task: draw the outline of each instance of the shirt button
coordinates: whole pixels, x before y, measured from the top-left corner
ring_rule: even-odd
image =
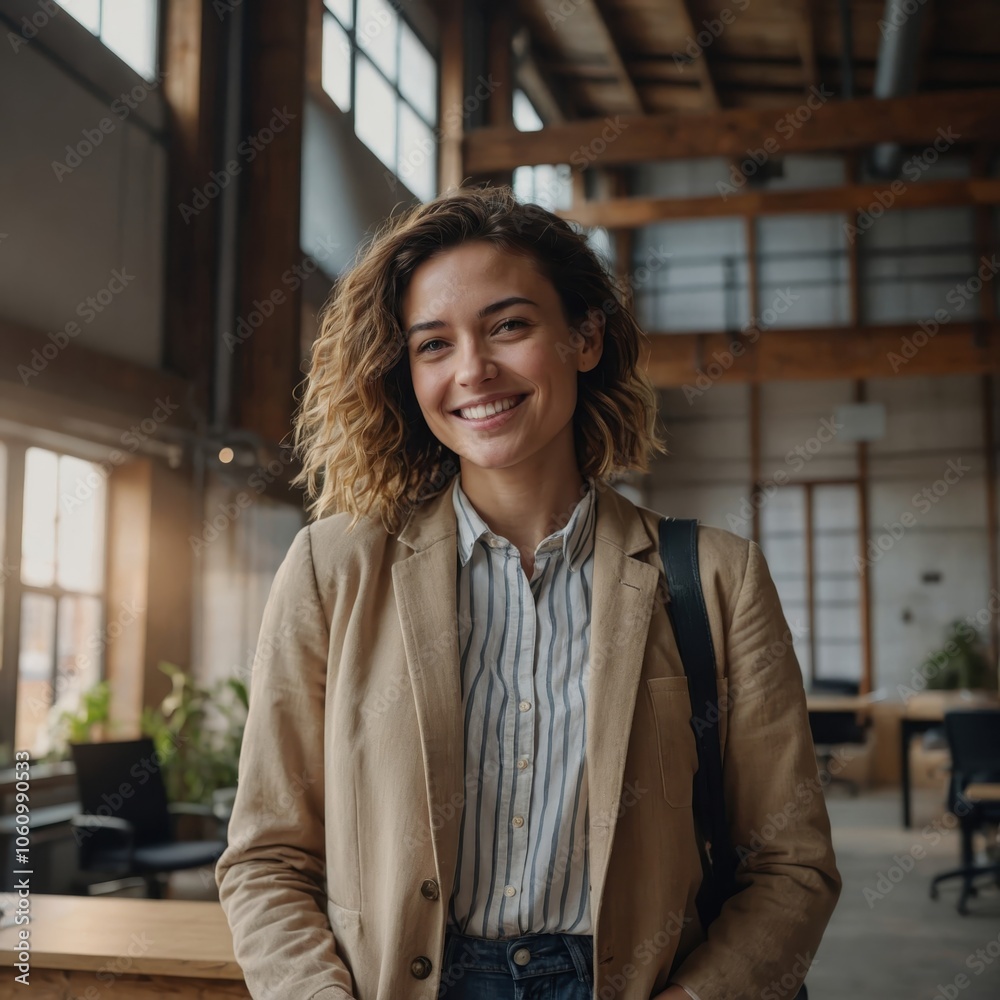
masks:
[[[522,966],[526,965],[530,962],[531,955],[530,951],[526,948],[518,948],[512,956],[515,963]]]
[[[529,710],[531,706],[530,702],[526,700],[522,700],[519,704],[519,710],[523,712]]]
[[[516,891],[515,886],[509,885],[504,888],[504,893],[507,897],[511,897],[515,895]]]
[[[521,816],[515,816],[512,820],[513,826],[518,827],[523,826],[524,822],[524,818]]]
[[[438,885],[434,879],[425,879],[421,885],[421,893],[426,899],[431,900],[437,899],[439,895]]]
[[[428,977],[431,971],[432,965],[431,960],[424,956],[418,956],[411,961],[411,974],[418,979],[424,979]]]
[[[522,759],[517,760],[516,765],[518,769],[522,770],[528,767],[528,760],[524,758],[520,758]]]

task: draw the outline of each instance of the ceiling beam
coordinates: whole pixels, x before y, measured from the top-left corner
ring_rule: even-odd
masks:
[[[890,208],[907,209],[953,206],[979,206],[1000,205],[1000,178],[979,178],[908,183],[900,179],[880,184],[855,184],[829,188],[764,191],[730,194],[725,189],[720,195],[686,198],[639,197],[584,201],[556,213],[588,227],[636,228],[664,220],[835,212],[861,213],[870,212],[878,216]],[[727,181],[723,181],[729,191],[736,189]]]
[[[590,6],[593,11],[596,33],[607,60],[626,99],[626,113],[643,114],[647,110],[622,57],[618,44],[610,28],[606,12],[601,8],[607,4],[592,0]]]
[[[794,21],[793,29],[801,59],[804,84],[803,90],[807,91],[811,87],[819,87],[821,82],[818,63],[816,30],[814,12],[814,0],[795,0]]]
[[[717,110],[722,106],[708,62],[707,49],[699,47],[699,51],[696,57],[692,60],[691,65],[698,79],[703,99],[703,105],[706,110]],[[690,0],[675,0],[677,19],[688,38],[693,38],[696,33],[695,23]]]
[[[514,73],[515,81],[525,93],[541,119],[549,125],[565,123],[568,112],[573,110],[567,97],[557,93],[549,78],[550,65],[546,62],[544,72],[533,51],[529,32],[523,26],[514,32],[512,43],[515,64]]]
[[[1000,88],[929,93],[885,100],[866,98],[844,101],[826,98],[821,91],[812,91],[808,100],[782,109],[725,109],[714,113],[670,114],[580,120],[523,133],[511,128],[489,127],[472,130],[464,136],[466,172],[486,174],[523,165],[573,162],[572,156],[602,140],[602,152],[593,162],[606,166],[691,157],[749,155],[750,150],[762,150],[771,155],[864,148],[880,142],[929,143],[947,128],[963,142],[994,141],[1000,132]]]
[[[938,322],[929,320],[924,328],[918,323],[877,326],[758,331],[756,339],[736,333],[650,333],[648,344],[643,345],[641,360],[656,388],[684,388],[694,401],[717,382],[754,383],[778,380],[824,380],[844,378],[887,378],[911,375],[982,374],[1000,372],[1000,322]]]

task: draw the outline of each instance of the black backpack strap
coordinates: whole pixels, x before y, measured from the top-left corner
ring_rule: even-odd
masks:
[[[718,722],[720,715],[717,696],[715,655],[698,565],[697,520],[663,517],[659,524],[660,553],[669,591],[667,609],[688,680],[692,714],[691,725],[695,736],[699,765],[694,784],[693,805],[696,828],[700,834],[704,877],[696,902],[702,926],[706,928],[718,915],[725,900],[742,889],[735,881],[738,859],[731,842],[726,813]],[[808,1000],[808,991],[804,982],[794,1000]]]
[[[660,551],[669,590],[668,612],[688,681],[692,712],[691,725],[696,740],[699,767],[694,780],[693,806],[696,826],[703,842],[704,878],[697,902],[700,917],[704,928],[717,917],[724,901],[736,891],[735,874],[737,859],[730,840],[723,789],[715,653],[699,574],[697,546],[698,520],[665,517],[660,520]]]

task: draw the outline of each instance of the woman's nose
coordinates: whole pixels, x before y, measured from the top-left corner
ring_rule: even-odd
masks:
[[[474,382],[493,373],[495,364],[492,354],[488,346],[476,337],[467,337],[460,343],[458,353],[458,363],[457,378],[463,382]]]

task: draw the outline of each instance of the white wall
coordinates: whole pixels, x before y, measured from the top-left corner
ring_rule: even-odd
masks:
[[[989,601],[989,568],[986,541],[987,509],[979,376],[902,377],[868,382],[868,399],[886,406],[886,434],[869,445],[869,537],[888,546],[870,562],[874,686],[897,698],[897,685],[910,684],[922,660],[942,643],[945,628],[953,618],[977,614]],[[857,476],[856,444],[837,440],[818,441],[823,419],[834,420],[838,404],[852,402],[849,381],[771,382],[761,387],[761,471],[763,480],[778,483],[787,474],[787,485],[777,487],[761,504],[761,543],[795,640],[800,666],[808,673],[809,657],[805,603],[804,509],[800,483],[806,479],[850,479]],[[693,517],[750,538],[749,390],[746,385],[716,384],[690,404],[680,390],[661,390],[661,413],[672,454],[657,461],[646,483],[646,504],[666,515]],[[861,670],[857,495],[854,487],[818,487],[814,509],[817,675],[858,678]],[[940,483],[950,464],[955,483]],[[940,573],[940,582],[925,582],[926,574]]]

